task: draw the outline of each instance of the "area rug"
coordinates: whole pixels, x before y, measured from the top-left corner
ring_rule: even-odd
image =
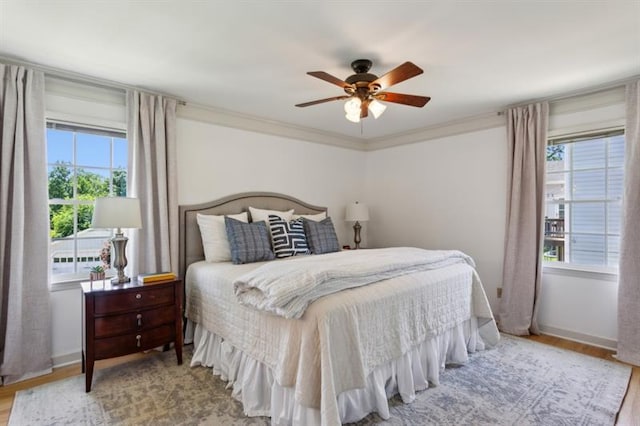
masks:
[[[383,424],[398,425],[613,425],[630,379],[631,369],[626,366],[503,334],[499,344],[494,349],[472,354],[468,363],[462,366],[448,368],[441,376],[441,385],[418,393],[415,403],[405,405],[396,397],[391,400],[391,418],[385,421],[373,413],[356,425]],[[84,393],[84,376],[77,376],[16,393],[8,425],[45,425],[58,424],[91,425],[269,425],[269,418],[248,418],[243,415],[241,404],[231,397],[231,390],[225,388],[225,382],[212,375],[211,370],[201,367],[190,368],[191,346],[185,348],[185,365],[176,366],[175,352],[171,351],[94,372],[92,392]]]

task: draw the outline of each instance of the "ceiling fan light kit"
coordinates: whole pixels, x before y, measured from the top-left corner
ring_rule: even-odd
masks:
[[[351,66],[355,74],[348,77],[343,81],[323,71],[312,71],[307,74],[344,88],[346,95],[318,100],[295,105],[299,107],[305,107],[336,100],[346,100],[344,107],[347,120],[357,123],[363,118],[367,117],[370,111],[376,120],[387,108],[381,101],[397,103],[417,107],[423,107],[430,99],[429,97],[388,92],[383,91],[391,86],[423,73],[422,69],[410,62],[406,62],[380,77],[368,72],[373,62],[367,59],[359,59],[352,62]]]

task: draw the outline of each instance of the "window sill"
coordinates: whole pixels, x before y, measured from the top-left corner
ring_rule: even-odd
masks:
[[[54,279],[50,282],[49,289],[50,292],[64,291],[69,290],[80,289],[80,283],[82,282],[89,281],[89,277],[87,276],[78,277],[68,278],[69,277]],[[110,280],[116,275],[107,275],[104,280]]]
[[[618,269],[614,267],[602,267],[554,262],[543,262],[543,274],[549,274],[583,278],[617,282],[618,278]]]

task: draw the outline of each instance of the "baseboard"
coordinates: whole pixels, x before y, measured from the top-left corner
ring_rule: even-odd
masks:
[[[52,357],[53,368],[57,368],[81,362],[81,352],[75,352],[67,354]]]
[[[82,358],[82,353],[79,351],[71,353],[52,357],[53,368],[63,367],[81,362]],[[158,351],[162,351],[165,349],[161,346],[144,352],[148,352],[153,350]],[[174,344],[172,342],[170,345],[170,349],[174,348]]]
[[[586,334],[574,331],[553,327],[551,326],[539,325],[540,333],[569,340],[590,345],[615,351],[617,346],[617,341],[615,340]]]

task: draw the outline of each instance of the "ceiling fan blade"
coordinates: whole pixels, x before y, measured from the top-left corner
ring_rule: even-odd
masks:
[[[422,69],[411,62],[406,62],[392,70],[370,83],[369,85],[370,89],[375,87],[379,90],[383,90],[391,86],[423,73]]]
[[[377,99],[381,101],[397,103],[417,107],[423,107],[432,98],[421,96],[413,95],[396,93],[388,92],[381,92],[383,93],[378,93],[372,96]]]
[[[308,102],[295,105],[295,106],[300,107],[305,107],[323,103],[331,101],[340,100],[346,99],[352,97],[347,95],[342,95],[344,96],[340,96],[323,99]]]
[[[343,88],[352,87],[352,85],[346,82],[323,71],[310,71],[312,72],[307,72],[307,74],[328,82],[336,85]]]

